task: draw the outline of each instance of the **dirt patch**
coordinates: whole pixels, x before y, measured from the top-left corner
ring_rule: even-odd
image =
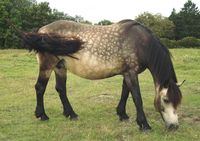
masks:
[[[180,114],[179,118],[180,116],[180,120],[183,120],[181,121],[186,122],[190,124],[200,125],[200,116],[193,114],[189,113],[187,114],[184,113]]]
[[[115,96],[111,94],[105,94],[107,93],[103,94],[100,94],[88,97],[90,98],[88,99],[91,99],[97,102],[104,102],[107,101],[105,102],[113,101],[116,97]]]

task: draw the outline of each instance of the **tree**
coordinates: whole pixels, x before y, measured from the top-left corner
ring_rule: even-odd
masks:
[[[38,28],[47,24],[52,21],[52,11],[50,7],[49,8],[49,3],[45,2],[44,2],[37,4],[38,3],[33,3],[28,7],[27,8],[25,14],[24,12],[20,13],[22,14],[22,18],[21,19],[23,20],[22,25],[22,29],[26,31],[30,31],[33,28]]]
[[[142,13],[144,14],[139,15],[136,19],[139,23],[140,22],[151,29],[155,34],[161,38],[166,38],[173,39],[174,37],[174,29],[175,27],[172,21],[171,22],[168,18],[161,16],[163,15],[157,14],[153,15],[153,14],[146,12]]]
[[[188,0],[184,5],[180,12],[176,13],[175,9],[174,8],[169,18],[172,22],[173,21],[176,27],[175,30],[175,38],[177,39],[181,39],[188,36],[192,36],[198,38],[200,38],[200,10],[199,12],[198,8],[195,3],[194,3],[190,0]]]
[[[88,21],[84,21],[82,17],[78,16],[74,18],[66,14],[55,9],[52,10],[49,6],[48,2],[37,3],[36,0],[1,0],[0,3],[0,48],[21,48],[19,40],[16,35],[16,31],[9,27],[7,23],[7,19],[8,20],[15,24],[16,27],[24,31],[30,31],[35,28],[39,28],[45,25],[54,21],[63,19],[67,20],[80,21],[86,23],[91,23]]]
[[[60,12],[56,9],[53,9],[51,19],[52,17],[52,21],[61,20],[61,19],[66,20],[75,21],[75,18],[69,15],[62,12]]]
[[[85,18],[81,17],[83,16],[75,15],[74,20],[75,22],[87,24],[92,24],[92,23],[86,20],[83,19]]]
[[[2,48],[6,48],[14,46],[18,46],[19,44],[19,40],[15,35],[15,31],[11,29],[8,25],[6,20],[8,19],[14,23],[15,23],[15,26],[19,28],[21,27],[23,21],[22,18],[22,13],[26,11],[24,10],[31,5],[34,1],[29,0],[4,0],[0,2],[0,47]]]
[[[110,21],[105,19],[103,21],[102,19],[99,23],[98,21],[98,25],[111,25],[113,23]]]

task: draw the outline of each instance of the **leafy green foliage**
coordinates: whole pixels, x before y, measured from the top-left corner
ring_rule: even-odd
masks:
[[[37,3],[37,0],[0,0],[0,49],[11,48],[22,48],[22,47],[18,38],[15,31],[11,28],[9,26],[6,21],[8,19],[14,23],[16,27],[24,31],[31,31],[36,28],[37,29],[45,25],[54,21],[63,19],[66,20],[71,20],[77,22],[88,24],[92,24],[90,21],[84,20],[84,18],[78,15],[73,17],[65,13],[61,12],[56,9],[51,9],[48,2]],[[150,13],[146,12],[138,16],[136,19],[138,21],[149,27],[158,37],[162,38],[161,41],[169,47],[172,48],[181,46],[184,47],[197,47],[199,43],[197,39],[185,39],[185,37],[189,37],[200,38],[200,12],[198,8],[195,3],[190,0],[188,0],[184,5],[180,12],[177,13],[174,8],[169,18],[163,16],[159,14],[154,15]],[[108,20],[103,20],[97,23],[99,25],[109,25],[113,23]],[[182,43],[189,41],[188,46],[187,43]],[[180,40],[182,41],[174,41],[176,40]],[[181,39],[184,38],[183,41]]]
[[[77,15],[75,15],[74,20],[75,22],[87,24],[92,24],[90,21],[84,20],[85,19],[81,16]]]
[[[166,47],[171,48],[200,48],[200,39],[198,39],[194,37],[186,37],[180,40],[171,40],[167,38],[162,38],[160,39],[161,41]]]
[[[0,48],[20,48],[21,46],[19,40],[16,35],[15,31],[11,28],[8,25],[6,20],[10,19],[9,20],[14,23],[16,27],[24,31],[30,31],[34,29],[35,28],[39,28],[43,26],[56,20],[66,19],[68,20],[79,21],[76,19],[80,19],[80,16],[75,18],[68,15],[55,9],[52,10],[49,6],[48,2],[37,3],[36,0],[2,0],[4,1],[0,1]],[[84,20],[81,16],[82,20],[81,22],[85,22]],[[87,20],[86,22],[89,23]]]
[[[166,38],[173,39],[174,35],[174,29],[175,27],[172,21],[171,21],[167,18],[160,15],[161,14],[156,14],[154,15],[150,13],[146,12],[142,13],[144,14],[139,15],[136,19],[138,21],[142,23],[146,26],[150,28],[155,34],[161,38]]]
[[[169,18],[170,20],[174,22],[176,28],[175,29],[175,39],[180,39],[185,37],[190,36],[198,38],[200,38],[200,12],[198,8],[195,3],[194,3],[190,0],[188,0],[184,5],[180,12],[176,13],[175,9],[174,8]]]
[[[167,38],[161,38],[160,40],[162,44],[169,48],[177,48],[178,47],[177,42],[176,40],[171,40]]]
[[[182,39],[177,41],[178,45],[182,47],[187,47],[187,48],[191,47],[195,48],[193,47],[200,47],[200,39],[198,39],[194,37],[186,37]]]
[[[105,19],[99,22],[98,21],[98,25],[111,25],[113,23],[110,21]]]

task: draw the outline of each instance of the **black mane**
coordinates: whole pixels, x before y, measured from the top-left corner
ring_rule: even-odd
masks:
[[[147,59],[148,63],[148,67],[153,75],[156,77],[154,78],[157,83],[159,83],[161,89],[163,88],[167,88],[169,83],[170,83],[170,80],[175,81],[173,82],[177,83],[177,78],[174,69],[173,64],[171,58],[172,56],[167,47],[164,46],[157,37],[153,36],[153,39],[151,39],[150,45],[148,49],[148,54],[149,54]]]
[[[149,30],[148,30],[153,36],[150,42],[150,45],[148,49],[148,53],[146,54],[149,54],[147,58],[148,65],[147,65],[152,74],[154,78],[155,83],[156,83],[160,86],[159,89],[160,90],[163,88],[168,88],[168,90],[167,94],[169,99],[172,103],[175,108],[180,104],[182,97],[182,96],[181,92],[179,88],[176,84],[177,82],[177,78],[174,69],[173,64],[171,58],[172,56],[170,52],[167,47],[164,46],[157,37],[153,35],[153,33]]]
[[[125,27],[128,29],[133,27],[134,26],[139,26],[143,28],[150,36],[149,35],[147,46],[143,51],[144,55],[146,58],[146,60],[145,60],[147,68],[149,68],[149,69],[154,77],[155,81],[160,84],[161,89],[163,88],[167,88],[169,83],[170,83],[170,80],[175,81],[173,82],[177,83],[177,78],[174,69],[173,64],[171,58],[172,56],[168,48],[163,45],[160,41],[158,37],[156,37],[152,31],[148,28],[142,24],[136,21],[127,19],[128,20],[123,20],[117,23],[120,24],[128,24],[128,27]],[[141,42],[143,41],[142,39]]]

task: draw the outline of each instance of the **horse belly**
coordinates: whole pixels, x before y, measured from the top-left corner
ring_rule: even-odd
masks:
[[[92,55],[88,52],[83,52],[85,53],[76,53],[72,55],[79,59],[75,59],[70,57],[65,57],[67,68],[69,71],[79,76],[87,79],[91,79],[91,80],[107,78],[121,73],[122,69],[122,63],[119,63],[121,62],[114,59],[105,60],[94,55]]]

